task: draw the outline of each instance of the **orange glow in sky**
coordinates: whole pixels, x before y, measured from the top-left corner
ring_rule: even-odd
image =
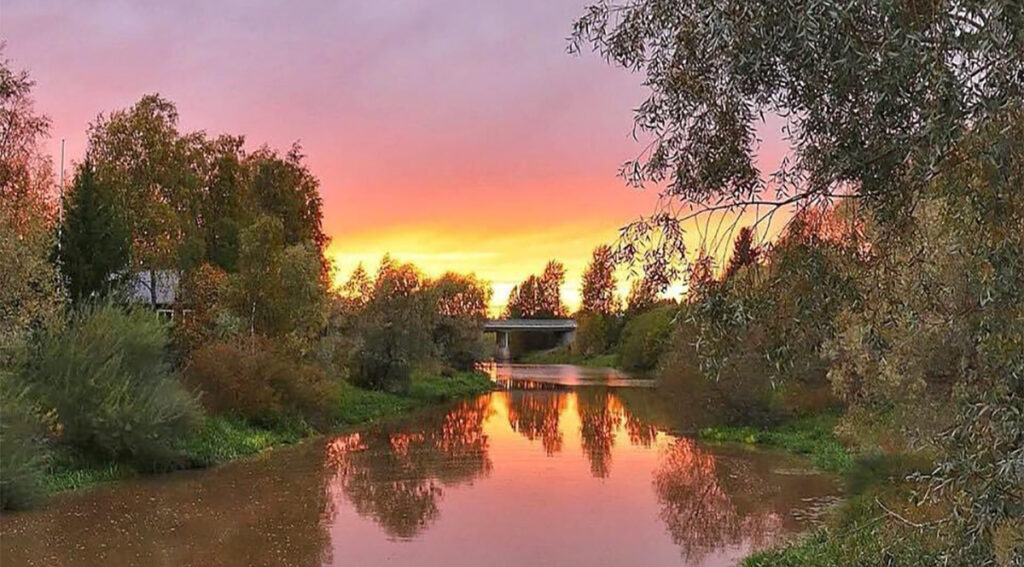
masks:
[[[246,135],[251,150],[265,143],[284,150],[298,140],[322,186],[325,230],[332,239],[328,252],[343,278],[361,261],[371,272],[385,253],[418,264],[429,276],[449,271],[471,272],[493,283],[495,310],[505,303],[510,287],[555,258],[568,267],[564,298],[572,308],[578,304],[579,278],[594,246],[615,240],[619,227],[653,208],[656,195],[626,188],[615,175],[619,165],[642,150],[632,134],[632,111],[645,97],[641,77],[610,66],[593,53],[574,58],[565,52],[572,20],[582,13],[587,0],[476,0],[339,2],[228,2],[100,3],[53,0],[5,0],[0,19],[0,32],[7,43],[4,55],[35,78],[37,108],[53,118],[51,150],[57,162],[61,138],[67,139],[67,166],[83,157],[88,124],[101,112],[127,107],[147,93],[157,92],[178,104],[182,130]],[[765,160],[777,161],[779,143],[764,145]]]

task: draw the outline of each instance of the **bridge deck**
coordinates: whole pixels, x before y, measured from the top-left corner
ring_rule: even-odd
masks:
[[[577,328],[577,322],[572,319],[500,319],[485,322],[484,327],[485,331],[547,331],[551,332],[572,331]]]

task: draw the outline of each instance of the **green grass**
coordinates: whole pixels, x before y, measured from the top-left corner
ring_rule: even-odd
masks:
[[[183,451],[187,456],[192,466],[201,467],[216,465],[259,453],[271,448],[296,442],[310,435],[312,431],[309,427],[298,423],[291,427],[275,429],[267,429],[253,425],[240,418],[216,416],[207,418],[197,432],[184,443]]]
[[[769,429],[761,429],[750,427],[713,427],[702,429],[699,434],[702,439],[715,442],[732,442],[767,445],[784,449],[790,452],[807,456],[817,468],[827,472],[842,473],[849,471],[854,461],[851,454],[835,435],[834,431],[838,420],[838,416],[826,414],[797,419]]]
[[[614,353],[608,353],[588,358],[573,352],[566,346],[561,346],[553,349],[529,352],[521,357],[520,362],[531,364],[571,364],[583,366],[602,367],[618,367],[618,355]]]
[[[62,466],[47,472],[43,478],[43,485],[48,493],[53,493],[76,490],[100,483],[131,478],[139,475],[135,469],[129,466],[116,463],[110,463],[102,465],[77,463],[72,465]]]
[[[344,383],[341,388],[335,415],[336,425],[340,428],[369,422],[399,415],[420,407],[484,393],[492,390],[494,385],[484,373],[466,372],[449,377],[433,376],[414,376],[409,393],[402,395],[366,390]],[[211,416],[205,418],[194,434],[184,440],[178,448],[183,456],[178,468],[204,468],[251,456],[280,446],[292,444],[317,433],[302,421],[272,429],[257,426],[239,418],[222,416]],[[43,484],[48,493],[82,489],[100,483],[136,477],[143,473],[130,466],[117,463],[92,463],[63,452],[56,457],[44,477]]]
[[[873,567],[883,565],[893,567],[937,567],[943,563],[937,550],[940,546],[934,530],[914,530],[893,521],[877,504],[879,498],[886,499],[886,493],[893,493],[893,487],[850,498],[839,506],[828,523],[805,536],[777,547],[754,553],[742,561],[741,567]]]
[[[479,372],[463,372],[450,377],[431,376],[414,379],[410,390],[409,397],[420,402],[436,403],[485,393],[494,390],[494,384],[487,375]]]

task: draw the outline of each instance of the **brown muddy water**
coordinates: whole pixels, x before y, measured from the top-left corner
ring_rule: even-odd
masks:
[[[491,374],[512,388],[332,437],[315,440],[210,470],[190,471],[109,484],[78,493],[56,496],[40,509],[0,517],[0,565],[7,566],[356,566],[731,566],[747,553],[809,528],[807,516],[838,493],[834,479],[810,471],[806,462],[788,455],[742,447],[708,446],[679,433],[693,426],[682,424],[670,398],[656,388],[631,386],[626,375],[595,379],[600,370],[504,366]]]

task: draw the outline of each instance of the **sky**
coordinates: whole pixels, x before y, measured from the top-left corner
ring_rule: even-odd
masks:
[[[574,19],[584,11],[586,0],[457,0],[257,1],[3,0],[0,4],[0,35],[6,42],[5,57],[36,79],[36,106],[54,121],[48,147],[59,162],[60,140],[65,139],[67,165],[83,157],[88,124],[100,113],[128,107],[146,93],[158,93],[177,103],[182,130],[245,135],[251,150],[265,144],[282,150],[301,142],[310,169],[321,181],[325,228],[340,281],[361,261],[372,271],[384,253],[413,262],[431,277],[447,271],[471,272],[493,284],[495,310],[500,309],[513,285],[557,258],[568,267],[563,296],[571,307],[577,306],[580,276],[595,245],[614,242],[621,226],[654,208],[656,193],[627,188],[615,174],[619,165],[642,149],[632,137],[632,110],[646,97],[641,76],[607,64],[595,54],[568,55],[566,39]],[[766,160],[778,152],[769,146]]]

